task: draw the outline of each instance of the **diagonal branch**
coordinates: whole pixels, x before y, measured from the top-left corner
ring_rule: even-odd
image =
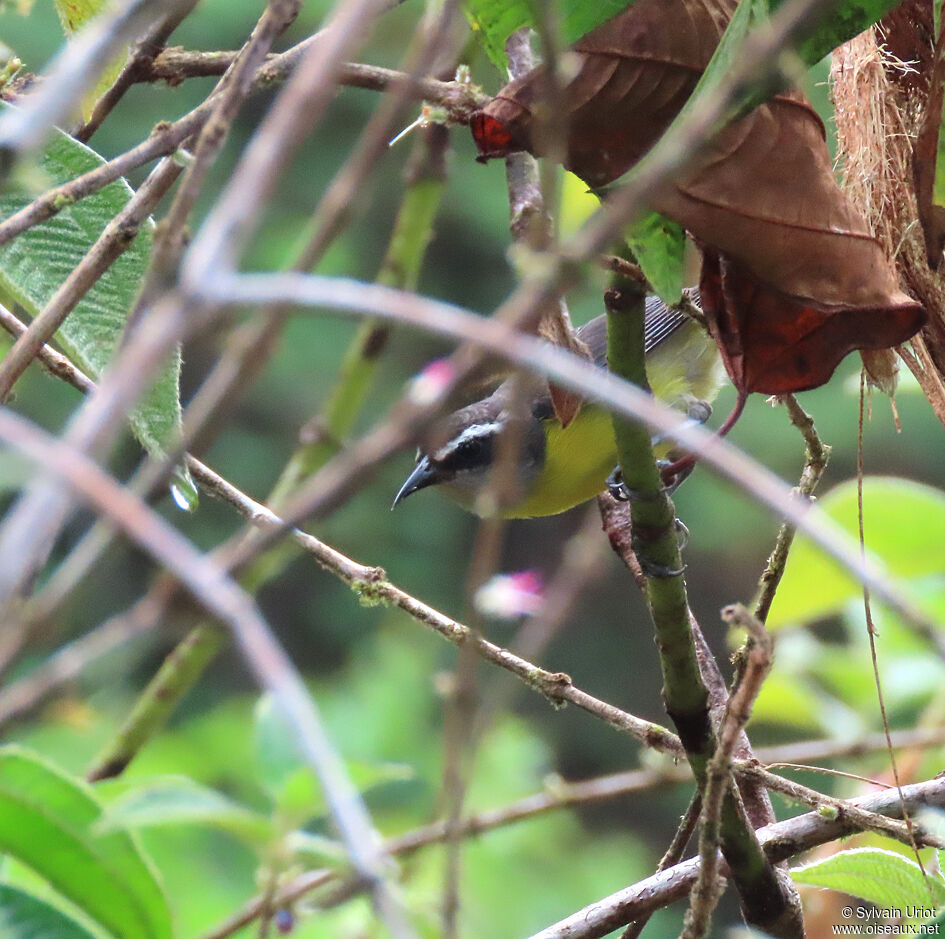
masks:
[[[72,134],[77,140],[86,143],[100,126],[125,94],[147,68],[179,25],[193,10],[199,0],[180,0],[173,9],[157,22],[133,45],[126,62],[114,82],[95,104],[87,121]]]
[[[187,539],[86,457],[65,442],[56,439],[8,411],[0,409],[0,438],[40,465],[47,466],[80,497],[127,532],[132,539],[172,573],[205,609],[228,626],[261,687],[270,692],[298,735],[300,747],[322,783],[331,812],[359,874],[369,884],[381,912],[395,936],[408,937],[414,935],[386,881],[386,859],[366,809],[323,728],[316,706],[292,663],[270,631],[251,598],[210,559],[198,552]]]
[[[15,383],[44,344],[49,341],[75,307],[102,275],[133,242],[139,229],[182,172],[182,168],[171,159],[165,158],[151,173],[120,212],[111,219],[91,248],[58,288],[43,309],[31,322],[26,331],[0,361],[0,402],[6,399]]]
[[[0,182],[5,181],[15,161],[39,148],[55,125],[63,122],[84,93],[91,87],[105,65],[162,7],[165,14],[173,12],[178,0],[162,3],[157,0],[127,0],[92,22],[60,52],[38,90],[27,97],[19,108],[5,110],[0,117]]]
[[[699,858],[693,858],[665,871],[654,875],[592,904],[534,935],[531,939],[598,939],[631,921],[684,898],[697,877],[700,864]],[[769,860],[774,863],[789,859],[806,850],[853,833],[858,827],[851,821],[816,811],[764,827],[756,833]],[[903,787],[904,801],[909,810],[914,811],[923,806],[945,807],[945,778],[937,778],[926,782]],[[895,789],[854,800],[853,804],[868,811],[896,818],[900,817],[902,808]]]
[[[942,643],[931,620],[894,585],[882,566],[862,557],[849,535],[808,500],[795,496],[789,486],[759,462],[640,389],[552,345],[511,329],[503,322],[512,307],[506,303],[494,317],[485,318],[451,304],[373,284],[318,275],[276,274],[246,274],[228,277],[211,275],[199,288],[201,295],[234,307],[279,301],[330,310],[349,315],[371,315],[419,327],[429,332],[468,342],[520,367],[546,377],[608,408],[611,412],[639,422],[690,451],[779,518],[784,517],[893,608],[908,623],[937,644]],[[293,511],[285,513],[289,522],[312,513],[338,494],[325,492],[324,481],[315,477]]]

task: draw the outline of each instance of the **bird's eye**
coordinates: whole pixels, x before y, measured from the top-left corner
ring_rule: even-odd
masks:
[[[475,470],[489,464],[492,458],[493,436],[487,433],[471,433],[467,431],[449,444],[433,458],[436,463],[444,469],[455,471],[466,471]]]
[[[456,450],[466,456],[473,456],[483,451],[484,439],[480,437],[472,437],[460,442]]]

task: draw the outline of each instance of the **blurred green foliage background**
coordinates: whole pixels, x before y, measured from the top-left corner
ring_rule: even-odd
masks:
[[[391,761],[408,771],[369,786],[367,800],[384,834],[396,834],[436,817],[442,768],[443,672],[455,662],[455,651],[395,611],[362,607],[345,587],[302,558],[260,594],[262,609],[307,677],[344,757],[375,766]],[[670,787],[576,812],[559,812],[470,841],[464,865],[463,935],[505,939],[523,936],[652,871],[689,799],[686,786]],[[300,428],[324,403],[356,325],[320,315],[292,318],[275,357],[226,421],[205,460],[249,495],[263,499],[294,449]],[[384,566],[393,581],[452,616],[464,616],[463,586],[477,522],[434,493],[423,493],[392,515],[389,504],[412,459],[406,452],[343,508],[313,531],[362,563]],[[133,782],[164,773],[185,774],[263,812],[271,804],[253,735],[254,688],[237,654],[222,654],[163,734],[147,747],[125,776]],[[547,774],[581,778],[639,765],[639,747],[574,709],[555,711],[538,696],[521,691],[483,745],[469,799],[471,810],[496,807],[540,789]],[[851,735],[878,726],[866,647],[856,637],[857,613],[784,637],[780,664],[752,737],[758,743],[831,733]],[[468,132],[453,128],[449,183],[419,287],[421,291],[486,313],[512,289],[505,180],[500,164],[478,165]],[[640,599],[616,561],[610,558],[541,664],[568,672],[579,686],[638,715],[663,722],[658,661]],[[693,607],[721,661],[728,662],[718,611],[725,603],[750,600],[778,523],[700,467],[676,496],[678,512],[693,534],[686,556]],[[166,623],[164,629],[93,666],[67,694],[6,734],[79,773],[86,767],[180,634],[181,623]],[[170,826],[143,833],[172,897],[181,936],[197,936],[254,894],[257,860],[249,849],[220,830]],[[326,184],[348,155],[378,99],[374,92],[341,88],[326,120],[284,179],[248,261],[253,269],[275,269],[287,263]],[[897,400],[901,433],[884,398],[877,396],[864,434],[865,470],[942,486],[943,432],[920,393],[906,379]],[[154,569],[140,553],[120,545],[74,595],[11,676],[26,674],[48,651],[123,609],[146,590]],[[377,272],[400,196],[409,143],[392,148],[363,192],[357,219],[320,267],[321,272],[371,280]],[[176,118],[203,100],[212,80],[194,79],[176,88],[137,86],[91,141],[98,153],[111,157],[143,138],[157,121]],[[851,355],[828,387],[800,396],[833,452],[824,491],[855,474],[858,360]],[[791,482],[803,465],[803,443],[783,412],[756,396],[730,438]],[[188,49],[238,49],[260,13],[261,3],[248,0],[204,0],[172,39]],[[560,517],[511,523],[502,569],[533,568],[550,576],[584,509]],[[447,347],[419,334],[397,330],[360,426],[364,430],[402,393],[404,382]],[[27,17],[7,2],[0,13],[0,39],[37,72],[63,42],[51,0],[37,0]],[[929,709],[942,668],[919,650],[891,684],[892,718],[908,726]],[[57,431],[77,404],[77,394],[34,367],[18,385],[17,408]],[[429,935],[435,935],[443,852],[432,847],[404,862],[408,894]],[[383,17],[361,60],[396,67],[423,9],[409,0]],[[164,498],[160,509],[197,544],[208,549],[241,526],[233,511],[206,498],[193,516],[182,516]],[[367,902],[359,899],[333,912],[300,921],[299,937],[373,936]],[[201,214],[212,201],[271,98],[251,98],[202,196]],[[189,398],[219,353],[225,336],[211,334],[185,347],[184,398]],[[280,43],[285,47],[315,31],[330,4],[313,0]],[[597,284],[570,299],[577,323],[601,313]],[[471,61],[474,77],[491,93],[503,80],[481,54]],[[675,934],[679,909],[655,916],[646,936]],[[56,551],[61,558],[91,520],[83,512]],[[116,463],[128,474],[141,455],[128,439]],[[20,472],[9,462],[0,481],[11,499]],[[479,669],[486,693],[510,680]],[[514,628],[495,623],[489,637],[506,645]],[[829,109],[819,69],[811,83],[822,109]],[[888,624],[889,655],[909,639]],[[729,390],[716,406],[717,423],[735,398]],[[735,910],[725,906],[719,928],[736,921]],[[404,108],[403,124],[414,119],[415,108]],[[866,768],[881,773],[882,756]]]

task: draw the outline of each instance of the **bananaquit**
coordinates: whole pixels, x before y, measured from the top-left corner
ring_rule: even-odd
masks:
[[[605,489],[618,460],[610,414],[598,405],[586,404],[565,429],[555,417],[547,384],[525,386],[527,407],[520,407],[517,447],[517,490],[521,498],[515,504],[501,508],[497,514],[508,519],[558,514],[597,495]],[[451,414],[430,441],[418,451],[417,464],[397,494],[392,507],[419,490],[435,485],[464,507],[476,512],[484,501],[476,498],[488,485],[492,467],[499,451],[498,439],[513,419],[512,387],[507,380],[491,395]],[[646,299],[645,316],[646,371],[653,394],[703,422],[712,411],[708,404],[714,400],[726,375],[715,345],[698,322],[652,296]],[[606,368],[607,324],[603,314],[577,330],[598,368]],[[657,456],[668,456],[671,444],[657,444]]]

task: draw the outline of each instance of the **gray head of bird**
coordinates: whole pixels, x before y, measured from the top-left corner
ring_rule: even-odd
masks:
[[[446,494],[468,509],[477,510],[477,498],[487,489],[500,449],[506,441],[516,466],[516,474],[513,487],[520,493],[526,492],[540,473],[544,461],[546,441],[539,414],[527,410],[523,415],[510,403],[508,388],[505,384],[490,397],[467,406],[450,414],[417,451],[417,464],[396,495],[392,508],[417,491],[432,486],[440,486]]]

